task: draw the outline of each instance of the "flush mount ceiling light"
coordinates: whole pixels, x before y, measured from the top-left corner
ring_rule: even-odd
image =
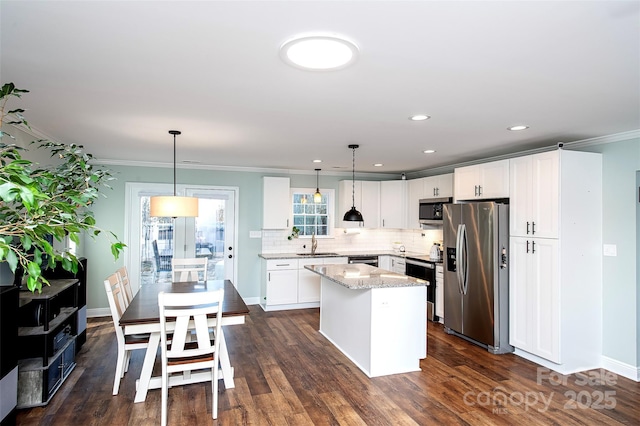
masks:
[[[427,154],[431,154],[436,152],[437,151],[430,149],[426,149],[428,150],[424,150],[423,153]]]
[[[177,130],[169,130],[169,134],[173,135],[173,146],[174,150],[173,157],[173,196],[152,196],[150,200],[150,217],[198,217],[198,198],[192,197],[176,196],[176,136],[182,133]]]
[[[343,218],[344,221],[350,221],[363,222],[363,218],[361,213],[355,209],[355,149],[359,148],[359,145],[353,144],[347,146],[353,150],[353,154],[352,183],[352,208],[347,212],[345,214]]]
[[[511,131],[519,131],[524,130],[529,128],[529,126],[523,125],[516,125],[514,126],[508,127],[507,129]]]
[[[321,169],[316,168],[315,170],[317,174],[317,187],[313,197],[314,203],[320,203],[322,200],[322,195],[319,190],[318,180],[319,178],[319,172]]]
[[[358,52],[358,48],[356,44],[344,38],[331,35],[307,35],[294,38],[284,43],[280,49],[280,56],[287,63],[301,69],[322,71],[342,69],[354,63],[357,58]]]
[[[424,121],[430,118],[430,116],[422,114],[418,114],[410,117],[408,118],[412,121]]]
[[[314,161],[313,159],[313,163],[320,163],[323,161],[319,159],[315,159]]]
[[[382,167],[383,165],[383,163],[376,163],[372,165],[375,167]]]

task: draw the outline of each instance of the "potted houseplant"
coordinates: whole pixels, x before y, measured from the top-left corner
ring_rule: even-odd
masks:
[[[6,83],[0,90],[0,268],[9,269],[13,273],[20,271],[29,291],[39,291],[49,282],[42,274],[43,269],[52,268],[59,264],[67,271],[77,273],[79,261],[71,252],[54,250],[53,240],[62,241],[67,237],[78,244],[80,233],[85,233],[94,238],[103,233],[110,239],[112,255],[117,259],[124,247],[115,234],[99,229],[89,207],[100,196],[99,188],[108,186],[108,182],[113,179],[109,171],[97,168],[90,164],[92,156],[84,151],[82,146],[42,140],[30,142],[39,149],[48,150],[57,164],[45,167],[22,157],[21,153],[25,148],[5,142],[14,137],[7,133],[5,123],[17,126],[29,126],[23,115],[24,109],[7,109],[8,100],[21,97],[27,90],[19,89],[12,83]]]

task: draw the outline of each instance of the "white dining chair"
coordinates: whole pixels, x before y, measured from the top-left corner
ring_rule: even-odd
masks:
[[[122,328],[119,323],[122,315],[125,310],[127,305],[124,300],[124,292],[121,285],[119,274],[113,273],[104,282],[104,284],[111,312],[115,330],[117,342],[117,359],[113,390],[113,395],[118,395],[119,389],[120,381],[128,370],[131,355],[131,351],[138,349],[146,349],[149,342],[149,334],[135,335],[125,335]]]
[[[175,282],[202,281],[206,281],[207,277],[208,257],[201,257],[199,258],[172,258],[172,281]],[[202,279],[200,279],[200,274],[202,274]]]
[[[167,422],[168,389],[169,377],[172,373],[183,372],[190,372],[195,370],[210,369],[212,381],[212,418],[217,419],[218,401],[219,356],[224,289],[214,291],[187,293],[171,293],[159,292],[158,299],[161,333],[162,373],[161,385],[162,396],[161,424],[165,426]],[[216,316],[216,324],[211,336],[209,329],[207,316]],[[166,326],[171,323],[171,330]]]
[[[124,295],[126,298],[126,303],[127,307],[132,300],[134,295],[131,286],[128,271],[125,265],[120,268],[115,272],[119,275],[120,280]]]

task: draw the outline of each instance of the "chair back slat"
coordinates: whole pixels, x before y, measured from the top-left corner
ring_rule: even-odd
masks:
[[[121,282],[117,273],[113,273],[104,282],[104,284],[113,319],[116,325],[118,325],[120,318],[128,305],[125,300],[125,296],[121,286]]]
[[[220,289],[215,291],[192,293],[167,293],[161,292],[158,297],[159,303],[161,326],[161,338],[163,342],[163,352],[167,347],[165,357],[169,359],[176,358],[184,358],[200,356],[216,352],[217,348],[216,341],[212,343],[207,322],[207,316],[217,316],[215,336],[219,331],[221,321],[223,296],[224,290]],[[167,346],[167,318],[175,318],[171,344]],[[193,337],[191,330],[195,330],[195,341]]]
[[[207,281],[207,274],[208,258],[203,257],[201,258],[172,258],[172,281],[175,282],[200,281]]]
[[[116,272],[119,276],[126,301],[127,306],[132,300],[134,295],[132,289],[127,268],[124,266],[119,268]]]

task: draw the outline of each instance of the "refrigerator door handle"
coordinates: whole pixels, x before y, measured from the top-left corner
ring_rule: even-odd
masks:
[[[456,246],[456,263],[457,265],[456,272],[458,280],[458,286],[460,294],[466,294],[467,290],[467,248],[466,225],[459,223],[458,228]]]
[[[462,276],[462,293],[466,295],[468,290],[468,242],[467,238],[466,225],[462,224],[462,267],[463,271]]]
[[[463,270],[462,257],[462,230],[465,225],[459,224],[456,235],[456,274],[459,293],[462,294],[463,292],[462,286],[463,278],[463,273],[462,268]]]

